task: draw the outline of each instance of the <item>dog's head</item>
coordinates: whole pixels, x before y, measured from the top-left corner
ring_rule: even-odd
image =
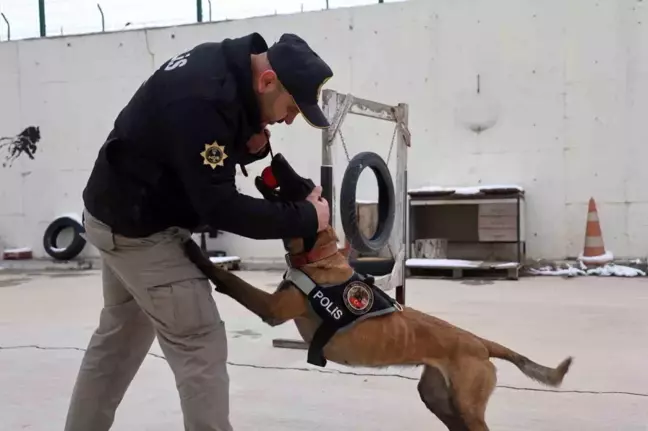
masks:
[[[282,154],[278,153],[272,158],[271,165],[265,168],[261,176],[255,177],[255,185],[264,198],[272,201],[293,202],[302,201],[307,198],[316,186],[311,179],[306,178],[299,176]],[[329,227],[313,237],[305,238],[284,238],[283,240],[285,249],[292,254],[307,252],[323,244],[327,244],[333,241],[337,242],[337,238],[333,229]]]

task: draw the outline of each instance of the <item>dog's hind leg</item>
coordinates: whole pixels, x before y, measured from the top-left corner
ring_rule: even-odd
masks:
[[[449,431],[471,431],[464,422],[456,407],[454,406],[451,391],[441,370],[435,366],[429,365],[425,365],[422,375],[417,387],[421,399],[428,409],[447,427]]]
[[[488,401],[496,385],[496,373],[495,366],[487,359],[472,357],[466,357],[453,364],[449,374],[453,391],[453,402],[469,431],[488,431],[489,429],[485,421],[485,412]]]

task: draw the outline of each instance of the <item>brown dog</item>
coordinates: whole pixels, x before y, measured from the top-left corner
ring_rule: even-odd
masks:
[[[308,362],[325,367],[326,359],[343,365],[373,367],[400,366],[423,366],[423,372],[417,389],[423,402],[451,431],[488,431],[484,418],[487,402],[496,384],[495,368],[488,358],[494,357],[512,362],[527,376],[547,385],[559,386],[572,363],[571,356],[554,369],[544,367],[509,349],[409,307],[403,307],[376,286],[373,280],[355,273],[347,259],[338,249],[336,232],[330,226],[315,237],[286,239],[284,245],[290,267],[278,289],[271,294],[257,288],[233,274],[215,267],[194,241],[188,240],[185,248],[187,255],[216,286],[216,290],[229,296],[273,327],[293,319],[303,339],[309,346]],[[298,176],[282,155],[277,154],[262,176],[255,179],[257,188],[267,200],[288,204],[306,199],[315,186],[311,180]],[[262,177],[274,177],[272,181],[265,181]]]
[[[334,334],[323,348],[323,354],[330,361],[351,366],[381,367],[390,366],[424,366],[418,389],[422,402],[452,431],[483,431],[488,429],[484,419],[487,402],[496,384],[496,371],[489,358],[499,358],[513,363],[527,376],[546,385],[559,387],[573,360],[570,356],[554,369],[545,367],[499,344],[479,337],[442,320],[408,307],[400,307],[394,312],[361,320],[348,329]],[[235,275],[213,265],[194,241],[188,241],[185,251],[215,285],[217,291],[229,296],[273,327],[293,319],[305,343],[311,343],[322,319],[314,312],[306,295],[291,282],[283,283],[278,290],[271,294],[254,287]],[[309,256],[320,256],[314,259],[304,259],[304,240],[297,238],[285,242],[289,258],[304,263],[298,268],[318,285],[337,285],[346,283],[354,272],[347,260],[337,249],[337,236],[331,227],[318,234]],[[349,304],[357,309],[367,302],[367,291],[358,293],[357,288],[355,293],[349,295]]]

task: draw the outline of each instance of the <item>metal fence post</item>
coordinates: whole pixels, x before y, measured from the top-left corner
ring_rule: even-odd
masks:
[[[45,0],[39,0],[39,10],[40,32],[40,36],[45,38],[46,34],[46,26],[45,5]]]

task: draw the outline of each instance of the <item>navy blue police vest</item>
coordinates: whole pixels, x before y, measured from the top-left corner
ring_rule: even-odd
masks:
[[[341,284],[331,285],[319,285],[301,270],[290,268],[285,274],[279,289],[283,288],[289,282],[295,285],[308,299],[310,307],[321,319],[321,324],[315,332],[308,350],[308,363],[325,367],[327,362],[323,355],[323,349],[328,342],[337,332],[348,330],[355,324],[365,319],[403,310],[401,305],[373,283],[374,279],[370,276],[363,276],[355,272],[352,276]]]

